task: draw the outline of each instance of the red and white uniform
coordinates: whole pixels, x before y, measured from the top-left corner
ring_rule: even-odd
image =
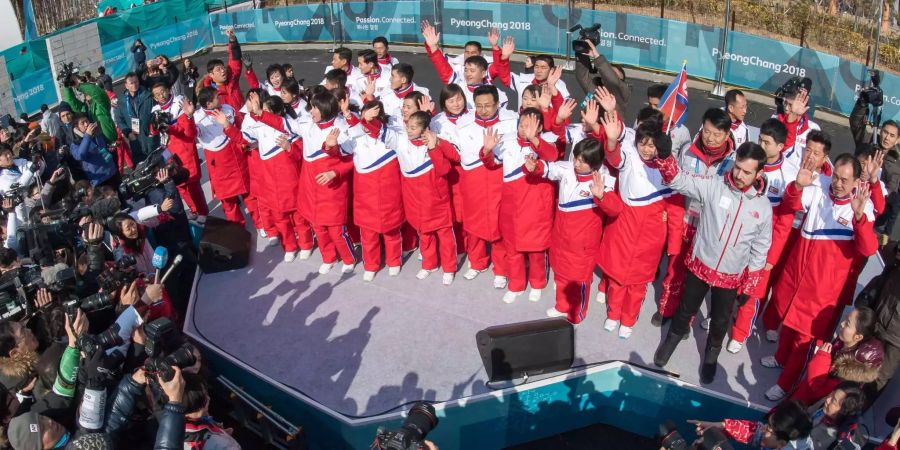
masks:
[[[622,202],[614,191],[615,180],[604,166],[600,170],[604,177],[604,197],[600,201],[591,193],[592,173],[580,174],[575,171],[574,164],[568,161],[554,162],[539,161],[536,170],[527,177],[541,176],[559,183],[557,207],[550,247],[550,264],[553,271],[556,290],[556,310],[566,314],[569,321],[577,324],[586,318],[594,268],[598,261],[604,218],[614,218],[622,211]]]
[[[368,124],[354,123],[350,134],[351,138],[342,147],[342,152],[351,155],[354,167],[353,190],[353,219],[355,224],[360,227],[364,270],[374,272],[381,268],[382,238],[387,267],[400,267],[402,255],[400,229],[405,219],[403,208],[400,167],[396,150],[386,145],[388,129],[377,121]]]
[[[239,207],[239,197],[243,197],[253,221],[258,224],[256,199],[250,196],[250,182],[246,156],[242,148],[242,138],[238,119],[236,122],[235,111],[228,105],[222,105],[221,110],[228,118],[230,125],[224,128],[210,116],[210,111],[201,108],[194,112],[194,121],[198,131],[197,141],[204,150],[213,195],[221,201],[226,219],[244,225],[244,219]]]
[[[789,153],[793,151],[798,152],[802,156],[805,152],[807,137],[810,131],[816,130],[820,130],[820,126],[808,118],[805,114],[796,121],[792,122],[788,122],[787,114],[774,114],[771,118],[776,118],[786,126],[788,133],[784,146],[784,153]]]
[[[764,172],[767,182],[767,190],[766,194],[775,212],[781,203],[787,186],[795,180],[801,164],[799,152],[793,151],[789,153],[783,153],[778,161],[771,163],[765,163]],[[760,289],[745,303],[738,308],[738,312],[731,330],[731,339],[740,342],[744,342],[750,333],[767,295],[770,286],[769,282],[772,270],[764,271],[758,285]],[[773,214],[773,232],[779,218],[778,214]],[[771,257],[776,255],[770,249]],[[773,237],[773,242],[778,238]],[[779,248],[774,252],[780,252]]]
[[[467,84],[464,75],[464,64],[455,66],[449,62],[447,56],[440,52],[439,49],[432,49],[426,45],[426,52],[431,60],[443,84],[456,84],[461,87],[466,100],[467,107],[472,110],[475,107],[473,94],[475,89],[482,85],[490,85],[494,82],[491,73],[491,68],[496,73],[503,64],[507,65],[505,71],[508,72],[509,60],[504,61],[500,56],[501,52],[499,48],[494,49],[493,64],[489,65],[489,70],[479,84],[471,85]],[[498,89],[500,109],[506,109],[508,102],[507,96],[503,90]]]
[[[243,64],[241,60],[241,52],[239,43],[236,41],[231,41],[228,47],[229,57],[227,63],[227,67],[230,73],[225,83],[221,85],[214,83],[210,77],[204,78],[204,83],[205,87],[215,87],[217,90],[220,106],[228,105],[235,111],[239,111],[244,105],[245,101],[240,84],[241,72],[244,71],[250,89],[259,88],[260,84],[258,79],[254,72],[249,69],[243,70]]]
[[[466,242],[463,224],[463,202],[460,182],[462,170],[458,163],[452,165],[447,177],[450,186],[453,211],[454,229],[458,247],[456,253],[461,254],[466,252]],[[432,119],[430,127],[433,132],[443,139],[456,146],[458,125],[472,122],[475,116],[466,110],[459,115],[454,115],[445,111],[440,113]],[[452,161],[458,161],[458,153],[454,150],[447,158]],[[482,270],[488,266],[485,258]]]
[[[168,134],[169,138],[167,146],[170,152],[177,156],[182,166],[190,173],[187,181],[177,186],[179,193],[193,213],[205,216],[209,213],[205,197],[200,183],[201,177],[199,154],[196,147],[197,128],[192,117],[186,116],[181,105],[185,97],[172,95],[166,103],[153,105],[152,112],[161,111],[169,113],[172,118],[169,124]]]
[[[616,218],[607,223],[600,248],[599,265],[603,275],[598,289],[606,294],[609,319],[619,321],[622,326],[633,327],[636,322],[646,293],[647,283],[653,281],[663,252],[672,255],[679,253],[682,237],[683,197],[664,184],[657,160],[645,161],[641,158],[634,144],[634,132],[626,128],[624,138],[616,152],[606,152],[608,164],[618,171],[618,191],[624,206]]]
[[[546,179],[527,179],[522,168],[527,155],[550,162],[555,161],[558,155],[556,147],[552,142],[556,136],[549,132],[539,137],[536,145],[517,136],[506,135],[488,155],[482,154],[481,159],[487,169],[493,170],[502,169],[503,182],[501,193],[499,229],[506,249],[506,258],[509,275],[508,289],[512,292],[524,292],[526,285],[526,257],[529,263],[527,280],[533,289],[543,289],[547,283],[547,250],[550,244],[554,210],[553,206],[554,186]]]
[[[382,102],[384,109],[384,113],[391,117],[395,117],[399,121],[402,116],[401,107],[402,109],[403,100],[407,95],[414,91],[420,92],[427,96],[429,95],[428,89],[417,85],[415,83],[411,83],[407,86],[397,90],[392,89],[383,93],[382,97],[378,99]]]
[[[457,264],[456,257],[456,244],[452,228],[452,217],[449,187],[446,178],[451,165],[444,155],[455,151],[449,142],[439,138],[437,146],[430,151],[422,139],[411,140],[404,134],[391,129],[387,129],[385,145],[396,150],[402,176],[401,181],[403,208],[407,221],[418,232],[422,257],[422,268],[426,270],[436,270],[439,263],[444,273],[455,273]]]
[[[481,159],[485,129],[496,128],[501,137],[516,135],[518,115],[508,110],[498,110],[497,115],[486,119],[480,118],[473,114],[460,117],[457,122],[455,152],[449,152],[447,158],[462,169],[460,173],[459,190],[462,201],[462,218],[463,228],[466,234],[466,250],[471,268],[477,270],[487,270],[489,261],[486,243],[491,242],[491,253],[490,260],[494,266],[493,271],[496,276],[507,276],[506,251],[502,242],[499,224],[501,197],[503,183],[502,172],[498,170],[488,170]]]
[[[283,249],[287,252],[297,251],[299,246],[306,250],[312,250],[311,230],[305,222],[298,227],[294,224],[300,175],[300,163],[302,150],[299,138],[292,130],[289,120],[264,111],[261,116],[255,117],[251,115],[246,116],[244,123],[248,128],[241,130],[245,140],[256,144],[255,155],[258,160],[253,178],[258,184],[258,202],[262,213],[267,214],[278,232]],[[292,144],[286,152],[276,143],[279,136],[286,136]],[[302,245],[298,245],[297,234],[301,234]]]
[[[384,70],[377,66],[370,74],[363,74],[355,80],[352,86],[354,92],[360,97],[365,93],[369,80],[374,80],[375,86],[375,90],[373,94],[375,99],[379,99],[383,96],[390,93],[391,89],[391,85],[390,78],[391,74],[390,69]],[[348,86],[351,84],[348,80]],[[360,98],[360,100],[364,102],[364,100]]]
[[[877,251],[878,245],[873,226],[875,220],[872,203],[867,201],[865,214],[857,221],[849,198],[836,198],[831,191],[830,177],[820,174],[820,186],[809,186],[799,192],[794,183],[787,188],[784,198],[786,210],[800,210],[806,213],[798,242],[787,257],[784,273],[774,288],[772,307],[776,307],[783,320],[775,359],[785,367],[778,379],[778,385],[788,393],[801,374],[808,353],[815,340],[829,340],[836,324],[839,295],[850,272],[857,255],[868,257]]]
[[[378,63],[382,70],[383,71],[390,72],[393,66],[399,63],[396,57],[392,57],[388,52],[382,57],[378,57]]]
[[[339,255],[343,263],[349,265],[355,262],[351,241],[346,228],[348,220],[350,185],[349,181],[352,170],[352,161],[348,158],[341,158],[339,148],[349,140],[348,125],[341,115],[326,121],[304,123],[294,132],[302,138],[303,159],[297,196],[297,207],[301,216],[313,226],[324,263],[333,263]],[[334,170],[338,175],[326,185],[319,185],[316,180],[317,175]],[[327,149],[325,142],[331,130],[335,128],[339,130],[337,146]]]
[[[540,84],[533,73],[510,73],[510,67],[507,65],[499,67],[500,73],[494,77],[499,78],[503,83],[512,88],[517,92],[517,105],[522,105],[522,96],[526,87],[533,84]],[[564,81],[560,78],[557,82],[555,87],[564,100],[570,96]]]

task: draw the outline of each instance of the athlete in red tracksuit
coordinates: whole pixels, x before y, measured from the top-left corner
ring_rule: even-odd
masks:
[[[780,215],[802,210],[806,212],[799,241],[789,254],[784,273],[774,289],[772,306],[778,308],[779,315],[784,318],[778,340],[776,355],[763,358],[762,362],[765,367],[784,367],[776,385],[766,392],[767,399],[777,401],[793,388],[807,362],[807,356],[816,340],[827,341],[832,335],[835,325],[836,310],[839,306],[839,294],[847,278],[856,255],[871,256],[879,248],[873,226],[874,216],[869,196],[869,183],[857,183],[861,171],[857,160],[849,153],[835,158],[833,177],[814,174],[815,162],[810,158],[805,159],[795,181],[786,190]],[[819,177],[819,185],[812,183]]]
[[[663,251],[669,254],[676,254],[682,236],[679,229],[669,233],[668,219],[681,226],[684,213],[682,196],[674,192],[664,184],[658,167],[657,151],[666,154],[671,153],[671,139],[661,130],[661,124],[654,121],[640,123],[636,132],[625,129],[621,145],[615,145],[618,132],[606,137],[606,141],[614,143],[605,147],[608,164],[618,171],[618,188],[624,207],[619,215],[606,224],[600,250],[599,265],[603,275],[599,289],[607,295],[607,318],[604,328],[608,331],[618,330],[619,337],[625,339],[629,337],[638,318],[648,285],[654,279]]]
[[[207,76],[203,81],[205,87],[212,87],[216,89],[219,97],[220,105],[229,105],[233,110],[238,111],[244,106],[245,100],[241,91],[240,82],[242,67],[242,51],[233,31],[229,29],[226,33],[229,39],[228,51],[229,55],[227,66],[220,60],[216,59],[210,60],[207,64]],[[250,89],[260,88],[260,84],[255,73],[248,67],[244,72]]]
[[[365,281],[373,281],[376,272],[381,268],[383,248],[390,277],[399,274],[402,261],[401,227],[405,219],[403,208],[400,167],[396,150],[386,145],[388,131],[386,125],[388,119],[381,111],[381,102],[374,102],[363,107],[361,119],[346,111],[345,118],[351,126],[351,139],[342,148],[343,153],[352,154],[354,167],[353,190],[353,220],[360,229]]]
[[[551,317],[565,317],[572,323],[577,324],[586,318],[594,269],[597,264],[600,245],[604,224],[604,218],[614,218],[622,211],[622,202],[614,191],[615,181],[603,164],[603,148],[599,140],[585,139],[573,148],[574,161],[551,162],[537,161],[530,157],[526,159],[525,166],[528,178],[542,177],[559,182],[558,209],[555,218],[550,250],[550,263],[553,270],[556,293],[556,306],[547,310],[547,315]]]
[[[350,190],[349,181],[353,167],[350,157],[341,157],[339,147],[349,139],[347,132],[348,125],[340,112],[338,101],[331,93],[325,92],[313,96],[310,100],[310,114],[313,122],[302,123],[296,132],[302,140],[303,160],[297,196],[299,213],[313,226],[323,261],[319,274],[328,273],[339,255],[343,263],[342,272],[349,273],[353,271],[355,259],[351,242],[346,230]]]
[[[489,263],[493,263],[494,287],[498,289],[507,288],[508,276],[505,246],[502,242],[499,224],[501,197],[503,182],[501,171],[487,169],[481,159],[485,135],[490,130],[495,130],[498,135],[515,137],[518,116],[510,111],[499,108],[497,88],[493,86],[479,86],[474,93],[476,113],[460,117],[456,124],[455,139],[457,154],[450,152],[446,156],[454,164],[458,164],[461,169],[459,182],[463,211],[462,217],[463,227],[466,234],[466,247],[470,268],[478,272],[487,270]],[[490,258],[488,254],[488,244],[490,244]]]
[[[452,284],[457,267],[456,244],[452,226],[452,213],[447,175],[450,170],[450,164],[445,155],[456,152],[451,143],[439,138],[428,128],[430,120],[429,112],[417,111],[410,116],[406,124],[406,134],[388,128],[385,138],[385,145],[396,150],[402,176],[401,183],[403,207],[407,222],[419,233],[420,250],[422,257],[422,268],[416,275],[418,279],[425,279],[432,272],[436,271],[439,264],[443,272],[442,283],[446,286]]]
[[[261,212],[268,215],[276,229],[285,253],[284,262],[290,262],[294,260],[299,250],[296,229],[293,222],[297,203],[296,198],[300,176],[300,161],[302,157],[302,147],[298,137],[292,130],[288,116],[284,116],[286,107],[279,97],[271,97],[261,106],[257,94],[251,93],[248,97],[247,107],[248,115],[245,119],[245,125],[254,119],[259,124],[245,128],[242,133],[246,141],[256,144],[259,161],[256,167],[259,171],[255,176],[260,187],[258,199]]]
[[[497,130],[489,130],[484,136],[481,160],[487,169],[502,171],[503,180],[499,220],[500,231],[505,246],[509,283],[503,301],[509,304],[525,291],[526,282],[531,285],[529,301],[539,301],[542,289],[547,285],[547,256],[553,223],[554,210],[553,205],[554,187],[547,179],[528,180],[522,170],[526,156],[533,156],[549,162],[556,161],[558,154],[555,145],[546,139],[557,137],[551,133],[541,136],[542,113],[534,108],[530,108],[521,113],[517,136],[500,136]],[[529,264],[526,270],[526,258]]]
[[[245,221],[239,206],[239,201],[242,197],[255,224],[259,227],[258,206],[254,197],[248,195],[250,182],[246,156],[242,147],[242,138],[240,128],[240,119],[229,105],[219,105],[219,98],[213,88],[203,88],[198,95],[198,105],[202,107],[194,113],[194,119],[197,129],[199,142],[204,151],[213,195],[222,202],[223,210],[226,219],[243,225]]]
[[[206,200],[201,185],[201,175],[199,155],[196,147],[197,129],[193,119],[194,109],[193,105],[182,96],[172,96],[168,87],[162,84],[158,84],[153,87],[153,94],[157,104],[153,106],[152,112],[161,111],[170,114],[172,118],[167,131],[169,139],[167,146],[170,152],[177,156],[183,166],[189,173],[188,180],[176,186],[180,194],[193,214],[205,217],[209,212]]]

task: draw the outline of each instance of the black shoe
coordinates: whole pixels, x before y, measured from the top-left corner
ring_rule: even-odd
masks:
[[[666,365],[680,342],[681,342],[682,338],[670,330],[655,352],[654,359],[654,365],[661,368]]]
[[[717,370],[717,360],[722,347],[721,346],[713,347],[708,345],[705,353],[701,367],[700,376],[700,380],[701,384],[709,384],[713,382],[715,378]]]
[[[663,323],[667,322],[667,318],[662,317],[660,313],[659,312],[655,312],[652,317],[651,320],[651,325],[655,327],[661,327]]]

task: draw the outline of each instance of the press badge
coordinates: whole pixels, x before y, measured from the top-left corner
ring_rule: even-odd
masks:
[[[721,197],[719,201],[719,207],[723,209],[729,209],[731,205],[732,201],[731,198],[727,197]]]
[[[137,118],[132,118],[131,121],[131,127],[132,131],[136,133],[139,132],[140,128],[140,120]]]

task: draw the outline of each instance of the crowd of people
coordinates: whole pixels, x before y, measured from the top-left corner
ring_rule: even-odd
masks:
[[[414,82],[417,69],[389,54],[389,42],[380,36],[365,50],[335,49],[321,83],[305,88],[289,64],[270,64],[261,81],[231,30],[225,60],[210,59],[203,77],[188,58],[177,65],[164,56],[148,59],[140,40],[132,48],[136,65],[117,95],[108,74],[69,73],[62,80],[63,102],[54,109],[44,107],[39,121],[0,130],[0,193],[3,210],[0,298],[7,302],[0,326],[0,379],[7,404],[6,434],[13,449],[86,447],[96,442],[193,448],[212,442],[231,449],[238,445],[208,413],[209,398],[199,351],[179,332],[196,257],[192,230],[203,226],[210,207],[201,185],[202,156],[214,196],[228,221],[252,226],[269,245],[282,247],[286,264],[321,253],[320,274],[329,274],[340,259],[340,273],[352,273],[361,257],[363,281],[400,274],[404,255],[418,249],[420,281],[440,270],[442,285],[451,286],[459,269],[467,282],[490,270],[501,302],[541,301],[552,270],[555,304],[546,313],[579,325],[588,314],[595,269],[600,271],[596,299],[606,307],[605,331],[627,340],[634,331],[647,290],[665,256],[667,263],[653,326],[669,326],[654,355],[654,364],[665,368],[710,293],[700,380],[706,385],[716,379],[720,352],[740,353],[747,338],[757,331],[778,348],[757,364],[781,374],[765,396],[777,404],[764,422],[697,422],[699,434],[714,428],[733,438],[768,448],[833,448],[857,441],[856,423],[894,375],[900,353],[900,250],[888,238],[900,206],[900,126],[891,120],[878,124],[874,137],[866,133],[869,104],[861,97],[850,120],[856,147],[832,151],[832,139],[810,118],[809,79],[795,79],[778,100],[777,114],[759,124],[758,138],[750,134],[745,94],[729,90],[722,107],[708,109],[693,134],[664,107],[665,85],[652,85],[636,118],[625,118],[625,104],[633,100],[624,69],[607,61],[588,40],[589,52],[577,55],[576,78],[584,96],[571,93],[551,55],[528,56],[524,73],[511,72],[515,39],[490,30],[488,56],[478,41],[468,42],[460,56],[445,55],[435,27],[422,23],[425,50],[443,85],[436,93]],[[885,271],[854,295],[863,265],[881,248],[886,258]],[[163,254],[182,256],[182,265],[160,263]],[[882,447],[896,448],[897,432]]]

